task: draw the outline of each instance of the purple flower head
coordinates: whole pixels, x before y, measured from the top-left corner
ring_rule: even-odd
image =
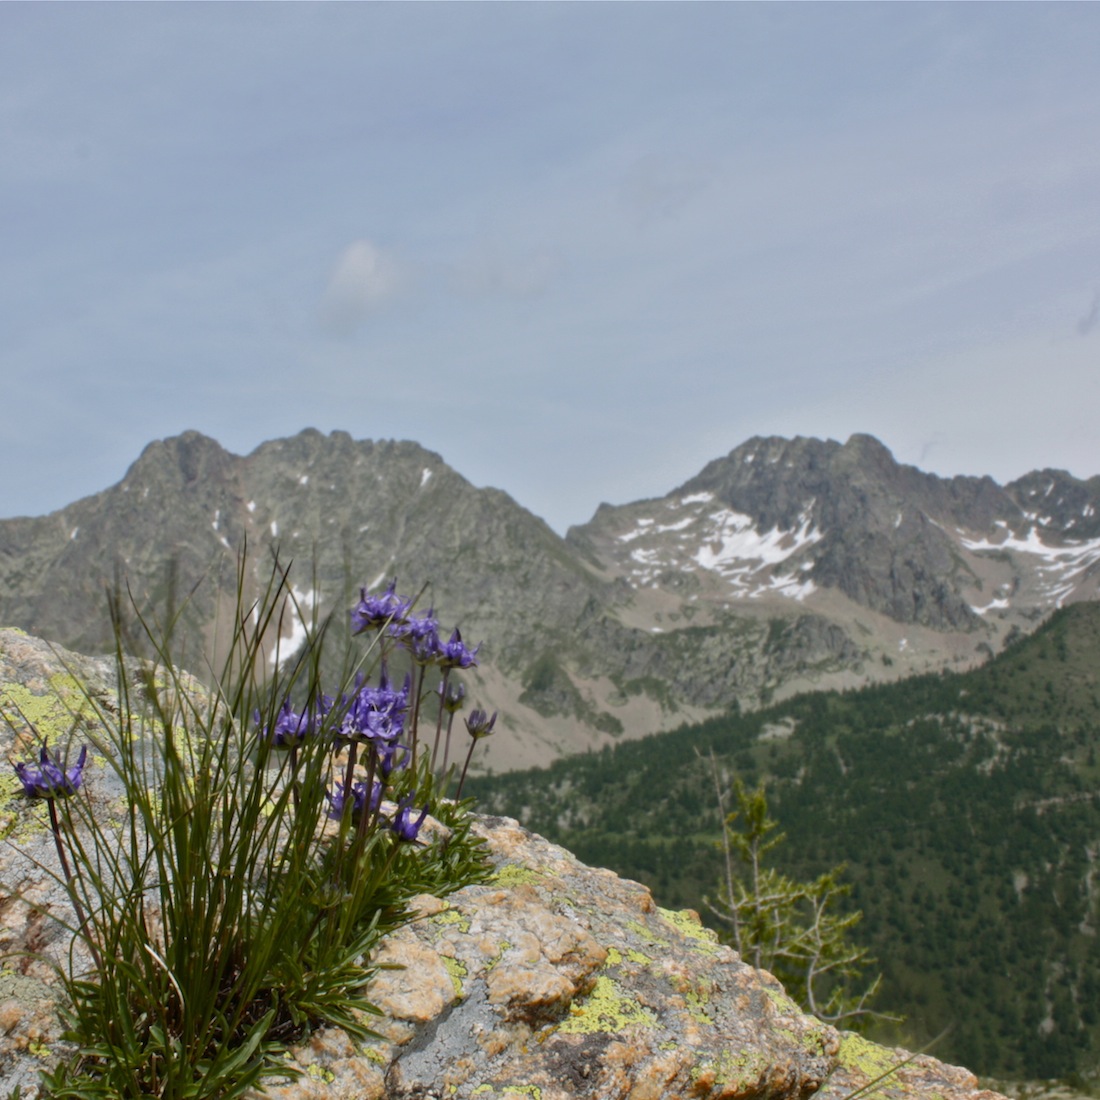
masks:
[[[300,713],[293,710],[289,699],[285,699],[274,724],[270,730],[265,726],[261,731],[261,737],[270,740],[273,747],[280,749],[289,748],[301,744],[313,729],[313,716],[304,711]],[[255,719],[259,721],[258,711]]]
[[[382,799],[383,789],[382,784],[376,781],[372,784],[371,796],[368,803],[366,782],[357,782],[352,784],[350,798],[346,786],[342,785],[333,792],[325,792],[330,805],[328,816],[333,819],[340,820],[350,803],[350,811],[353,821],[358,820],[365,811],[372,813],[377,811]]]
[[[480,708],[475,708],[465,720],[466,727],[469,734],[475,741],[488,736],[492,733],[497,717],[495,710],[490,718],[486,711]]]
[[[412,686],[411,678],[407,675],[402,688],[396,691],[391,686],[385,666],[383,666],[378,687],[361,686],[348,705],[339,733],[339,738],[345,741],[368,739],[373,740],[395,740],[402,735]]]
[[[37,768],[23,762],[13,766],[25,792],[28,797],[43,798],[71,797],[82,784],[82,775],[87,756],[87,746],[83,747],[76,764],[65,771],[63,762],[52,757],[44,743],[40,753],[40,764]]]
[[[428,812],[426,807],[421,809],[419,817],[414,820],[410,800],[402,800],[396,814],[390,824],[390,828],[402,841],[411,842],[417,841],[419,832]]]
[[[374,745],[377,755],[379,772],[383,782],[388,782],[393,772],[408,765],[409,755],[405,746],[389,740],[375,740]]]
[[[361,601],[351,610],[351,626],[353,634],[358,634],[370,629],[379,629],[389,623],[399,623],[403,621],[412,604],[412,600],[396,594],[396,577],[382,595],[370,595],[364,587],[360,589]]]
[[[430,609],[422,615],[407,618],[401,623],[393,623],[389,629],[389,633],[400,645],[411,653],[415,661],[421,664],[431,663],[437,659],[441,651],[441,643],[438,636],[439,624],[433,610]]]
[[[440,645],[439,664],[445,668],[457,668],[464,669],[478,665],[476,657],[480,644],[471,650],[463,643],[459,629],[456,627],[448,641]]]
[[[440,697],[442,707],[449,714],[455,713],[465,705],[465,688],[464,684],[451,685],[444,690],[444,684],[442,681],[436,692]]]

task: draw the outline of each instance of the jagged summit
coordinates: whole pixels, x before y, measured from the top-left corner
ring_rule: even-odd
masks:
[[[571,529],[568,537],[636,588],[661,587],[690,572],[704,578],[715,599],[762,600],[773,596],[806,603],[823,590],[836,590],[855,603],[902,624],[910,623],[941,631],[978,631],[988,610],[1016,607],[1025,617],[1073,599],[1096,597],[1100,548],[1100,479],[1082,482],[1064,473],[1036,472],[1003,489],[988,477],[942,478],[896,462],[888,449],[870,435],[854,435],[844,444],[814,439],[754,438],[706,466],[702,472],[662,498],[616,508],[602,507],[588,525]]]
[[[677,724],[734,703],[744,706],[814,686],[843,686],[977,660],[1063,603],[1097,597],[1100,578],[1100,476],[1083,482],[1062,471],[1036,471],[1002,488],[989,477],[942,478],[899,463],[875,437],[856,434],[846,441],[758,436],[745,442],[663,497],[600,508],[588,523],[571,528],[564,540],[500,489],[476,488],[434,453],[414,442],[365,440],[309,429],[238,456],[197,431],[150,443],[118,484],[45,517],[0,520],[0,625],[16,625],[86,653],[110,647],[104,588],[123,578],[146,608],[195,589],[188,612],[212,640],[219,610],[218,584],[233,584],[238,552],[248,546],[257,585],[275,547],[284,561],[296,561],[299,595],[322,614],[344,614],[358,588],[397,576],[410,593],[419,591],[472,640],[485,639],[480,685],[486,703],[503,710],[517,736],[497,767],[524,765]]]

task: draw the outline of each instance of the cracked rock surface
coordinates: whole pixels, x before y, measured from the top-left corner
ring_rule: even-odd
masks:
[[[465,889],[447,901],[421,897],[420,920],[389,938],[380,960],[403,968],[382,971],[372,988],[384,1037],[356,1050],[343,1036],[324,1032],[295,1052],[307,1076],[271,1093],[289,1100],[315,1096],[403,1100],[434,1097],[557,1100],[573,1097],[632,1100],[675,1098],[820,1097],[839,1100],[908,1057],[837,1031],[802,1013],[770,975],[747,966],[700,925],[695,913],[662,910],[645,887],[579,863],[571,854],[504,818],[481,818],[477,830],[488,842],[496,868],[494,881]],[[985,1098],[971,1073],[920,1056],[882,1083],[880,1096],[957,1100]]]

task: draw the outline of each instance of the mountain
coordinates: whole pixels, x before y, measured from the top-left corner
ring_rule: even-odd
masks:
[[[717,893],[723,870],[712,758],[724,778],[766,784],[769,809],[787,839],[767,857],[772,865],[803,882],[845,863],[851,910],[865,915],[850,936],[870,948],[884,977],[875,1008],[904,1015],[905,1041],[920,1044],[951,1026],[936,1048],[937,1056],[1001,1077],[1049,1078],[1100,1074],[1100,785],[1100,603],[1082,602],[1055,612],[1041,627],[980,667],[962,673],[940,672],[854,691],[808,693],[751,714],[732,715],[557,762],[548,768],[480,778],[471,787],[483,811],[511,815],[591,863],[647,884],[660,905],[708,910],[704,899]]]
[[[86,653],[111,645],[104,589],[125,584],[142,611],[164,615],[187,599],[187,621],[214,647],[222,636],[235,585],[237,555],[247,550],[246,590],[259,591],[276,549],[291,573],[301,612],[344,615],[362,585],[379,586],[396,576],[403,592],[418,593],[470,641],[484,640],[482,666],[471,685],[478,700],[503,712],[491,766],[499,770],[549,761],[561,753],[598,747],[741,706],[749,709],[808,688],[847,687],[943,667],[971,665],[1066,602],[1096,598],[1100,567],[1100,478],[1081,481],[1059,471],[1040,471],[1002,488],[988,478],[942,479],[896,463],[885,447],[867,435],[845,442],[753,438],[665,497],[600,510],[563,539],[500,490],[474,487],[435,454],[411,442],[371,442],[308,430],[238,457],[195,431],[149,445],[119,484],[47,516],[0,520],[0,624],[17,626]],[[283,657],[297,637],[293,612],[284,622]]]
[[[793,603],[828,614],[841,594],[855,608],[873,611],[902,626],[989,638],[1074,600],[1096,598],[1100,577],[1100,476],[1083,482],[1062,471],[1037,471],[1003,488],[988,477],[941,478],[895,462],[888,449],[868,435],[855,435],[844,445],[812,439],[753,438],[663,498],[617,507],[602,505],[590,523],[570,530],[568,540],[638,592],[676,593],[690,600],[729,605]]]

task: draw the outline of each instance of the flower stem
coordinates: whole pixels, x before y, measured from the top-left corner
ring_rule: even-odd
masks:
[[[61,836],[61,828],[56,805],[56,799],[49,798],[48,803],[51,826],[56,849],[63,872],[67,891],[77,916],[80,934],[87,944],[97,969],[102,969],[102,962],[97,948],[87,931],[87,919],[76,888]]]

